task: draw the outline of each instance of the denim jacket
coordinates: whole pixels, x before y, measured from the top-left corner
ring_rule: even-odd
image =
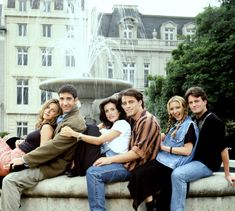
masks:
[[[191,161],[193,157],[197,143],[198,139],[199,131],[198,127],[196,125],[189,116],[187,116],[182,124],[180,125],[174,138],[171,135],[174,130],[175,130],[177,123],[170,130],[166,136],[163,145],[173,147],[181,147],[184,145],[185,137],[188,131],[190,125],[193,124],[195,132],[196,137],[196,141],[194,145],[193,149],[190,155],[188,156],[183,155],[171,154],[168,152],[163,151],[159,151],[158,156],[157,154],[156,160],[161,163],[170,168],[174,169],[177,167],[187,163]]]

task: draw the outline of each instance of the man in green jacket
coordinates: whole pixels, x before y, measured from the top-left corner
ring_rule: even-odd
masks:
[[[58,92],[60,105],[63,111],[63,115],[58,117],[57,123],[58,123],[54,133],[54,138],[50,140],[43,146],[39,147],[27,154],[20,158],[14,159],[11,163],[13,170],[15,166],[24,164],[30,168],[17,172],[13,172],[8,175],[3,179],[1,199],[2,211],[14,211],[19,210],[20,204],[20,197],[24,189],[30,188],[36,185],[40,181],[49,178],[57,176],[63,173],[68,165],[72,160],[75,152],[77,142],[76,138],[61,136],[59,133],[63,126],[68,126],[78,132],[82,132],[86,129],[85,121],[81,115],[77,107],[78,98],[76,89],[71,85],[65,85],[60,88]]]

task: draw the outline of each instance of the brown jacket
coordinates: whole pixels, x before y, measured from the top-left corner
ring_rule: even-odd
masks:
[[[37,148],[24,156],[24,160],[26,161],[30,168],[38,167],[46,178],[54,177],[61,174],[65,171],[67,166],[72,160],[76,149],[77,143],[76,138],[61,136],[59,133],[64,126],[69,126],[74,130],[79,132],[83,132],[86,128],[85,121],[76,107],[71,112],[67,114],[61,123],[59,123],[55,130],[54,138],[48,141],[46,145]]]

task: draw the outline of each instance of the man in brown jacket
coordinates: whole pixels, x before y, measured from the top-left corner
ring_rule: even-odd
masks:
[[[54,133],[54,138],[48,141],[47,144],[37,148],[29,153],[20,158],[15,159],[11,162],[12,168],[18,165],[24,165],[30,168],[17,172],[13,172],[8,175],[3,179],[2,190],[1,203],[2,207],[2,211],[14,211],[19,210],[20,204],[20,197],[23,190],[32,187],[42,180],[60,175],[65,171],[68,164],[72,161],[75,151],[77,142],[76,138],[70,138],[60,135],[59,133],[62,127],[68,126],[79,132],[83,132],[86,127],[85,122],[79,111],[77,107],[77,103],[78,99],[76,89],[71,85],[63,85],[58,92],[60,105],[63,111],[63,115],[58,117],[57,123],[58,123]]]

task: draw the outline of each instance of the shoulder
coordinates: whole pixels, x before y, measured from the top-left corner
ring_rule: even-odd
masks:
[[[119,129],[124,128],[128,128],[126,129],[130,128],[130,124],[125,120],[118,120],[113,124],[112,129],[114,129],[121,128]]]
[[[53,125],[48,124],[44,124],[43,126],[42,124],[41,130],[54,130],[54,129]]]

